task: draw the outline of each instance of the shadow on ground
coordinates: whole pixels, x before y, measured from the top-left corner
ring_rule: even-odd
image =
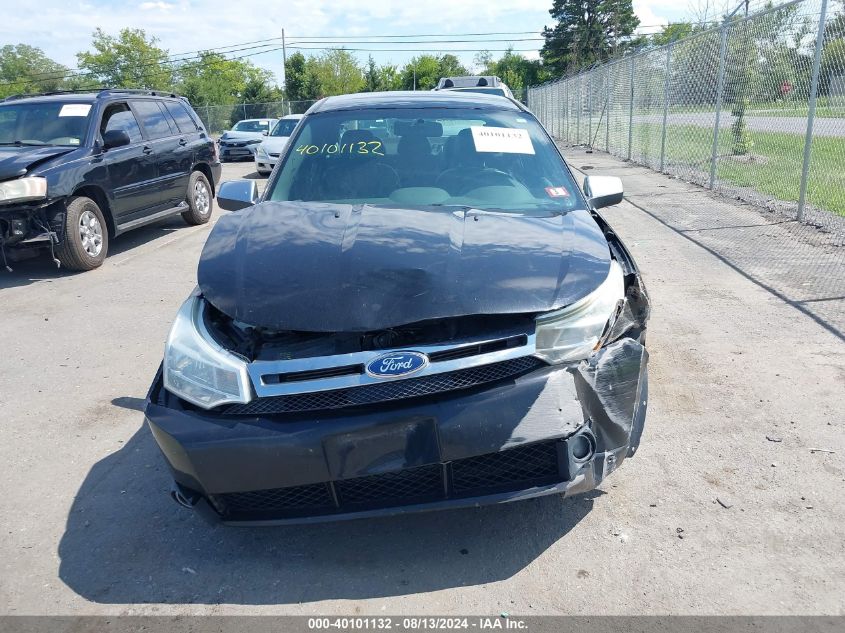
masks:
[[[142,427],[122,449],[104,458],[91,469],[76,495],[59,548],[61,580],[85,599],[100,603],[185,603],[286,604],[321,600],[375,598],[483,584],[505,579],[519,572],[575,526],[591,510],[594,498],[601,493],[565,500],[557,496],[485,508],[430,513],[384,519],[272,528],[237,528],[207,525],[197,514],[181,508],[169,499],[170,476],[147,427]]]
[[[82,273],[57,267],[52,260],[48,249],[41,249],[36,256],[17,262],[8,261],[12,271],[11,273],[0,267],[0,289],[29,285],[36,282],[89,273]],[[172,237],[180,231],[192,229],[180,216],[176,215],[112,238],[109,244],[109,253],[104,265],[108,265],[110,259],[132,251],[139,247]],[[215,207],[215,213],[219,213],[219,209]]]

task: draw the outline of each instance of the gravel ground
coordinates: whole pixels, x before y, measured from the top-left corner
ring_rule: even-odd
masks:
[[[845,344],[836,319],[822,322],[661,218],[660,210],[681,209],[693,198],[684,184],[639,168],[625,173],[631,200],[604,213],[637,257],[652,297],[650,412],[640,450],[592,494],[568,500],[547,498],[503,506],[319,526],[257,529],[212,527],[168,499],[169,475],[140,414],[145,392],[160,361],[164,339],[179,304],[195,284],[196,261],[210,227],[188,228],[177,218],[118,238],[103,268],[83,275],[56,271],[46,259],[19,263],[13,273],[0,275],[0,317],[5,335],[0,365],[0,410],[2,422],[0,497],[5,501],[0,526],[0,614],[308,614],[312,613],[633,614],[845,614],[845,492]],[[592,173],[626,171],[620,161],[591,154]],[[248,173],[250,164],[226,165],[227,179]]]

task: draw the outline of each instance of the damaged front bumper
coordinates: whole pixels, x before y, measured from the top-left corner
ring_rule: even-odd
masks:
[[[27,254],[43,247],[49,247],[59,243],[63,238],[61,231],[64,210],[59,201],[52,200],[43,202],[0,205],[0,264],[26,258]]]
[[[546,365],[482,388],[455,390],[443,394],[326,412],[259,416],[230,416],[193,407],[164,390],[160,371],[149,393],[145,414],[154,436],[171,467],[176,484],[174,498],[213,519],[233,524],[269,524],[325,521],[505,502],[556,493],[571,495],[592,490],[638,448],[647,406],[647,353],[643,345],[644,328],[630,332],[599,350],[587,361],[567,366]]]

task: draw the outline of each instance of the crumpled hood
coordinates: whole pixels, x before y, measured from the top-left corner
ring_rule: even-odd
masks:
[[[221,140],[226,141],[233,141],[254,140],[267,138],[260,132],[249,132],[227,131],[221,136]]]
[[[467,315],[541,312],[568,305],[594,290],[608,274],[610,259],[608,244],[589,212],[583,210],[540,217],[494,212],[437,208],[406,209],[381,206],[291,202],[264,202],[220,218],[206,242],[198,267],[198,282],[206,300],[231,317],[248,324],[278,330],[321,331],[373,331],[424,320]]]
[[[17,147],[13,146],[0,146],[0,181],[16,178],[25,175],[31,166],[41,163],[74,150],[74,147],[30,146]]]

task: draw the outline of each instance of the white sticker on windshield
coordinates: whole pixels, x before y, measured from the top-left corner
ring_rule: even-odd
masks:
[[[476,152],[497,153],[535,154],[530,136],[527,130],[518,128],[507,128],[483,126],[470,126]]]
[[[87,116],[91,108],[91,104],[64,104],[61,109],[58,116],[61,117],[82,117]]]

